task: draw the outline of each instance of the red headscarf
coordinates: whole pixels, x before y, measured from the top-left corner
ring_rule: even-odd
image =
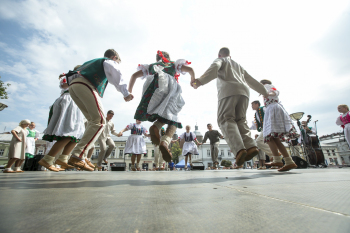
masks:
[[[164,56],[161,51],[158,50],[157,53],[162,59],[164,61],[162,62],[169,63],[169,60],[165,57]]]

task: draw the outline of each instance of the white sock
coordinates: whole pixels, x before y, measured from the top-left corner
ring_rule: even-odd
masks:
[[[273,162],[276,163],[281,163],[282,161],[281,156],[273,156]]]
[[[163,141],[168,145],[169,145],[171,141],[171,137],[170,137],[166,135],[165,135],[161,137],[161,141]]]
[[[45,155],[42,159],[48,163],[49,165],[53,165],[55,159],[56,158],[49,155]]]
[[[12,171],[12,169],[10,168],[5,168],[4,170],[8,171]]]
[[[69,155],[65,155],[61,154],[63,155],[59,155],[58,160],[59,160],[65,163],[68,163]]]
[[[284,157],[285,165],[289,165],[294,164],[294,162],[291,157]]]

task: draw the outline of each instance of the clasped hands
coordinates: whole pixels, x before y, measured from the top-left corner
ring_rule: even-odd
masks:
[[[127,102],[131,101],[134,97],[131,93],[126,97],[124,97],[124,100]]]
[[[190,83],[191,86],[195,89],[196,89],[200,86],[202,85],[200,81],[197,79],[192,79]]]

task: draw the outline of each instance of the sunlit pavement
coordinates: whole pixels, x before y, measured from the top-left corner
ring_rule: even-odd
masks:
[[[328,169],[298,169],[288,172],[280,173],[275,170],[267,170],[261,171],[251,170],[144,172],[62,172],[56,173],[47,171],[18,173],[14,174],[0,174],[0,232],[146,232],[279,232],[350,232],[350,168]]]

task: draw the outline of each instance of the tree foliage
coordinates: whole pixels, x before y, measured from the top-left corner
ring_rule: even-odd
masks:
[[[1,79],[1,75],[0,77],[0,99],[8,99],[8,93],[6,91],[7,87],[11,86],[10,85],[9,83],[5,84]]]
[[[178,141],[174,143],[172,143],[171,150],[170,148],[172,154],[172,158],[174,162],[174,163],[178,163],[179,161],[179,155],[180,157],[182,153],[182,149],[181,149]]]
[[[230,167],[232,164],[232,162],[228,160],[222,160],[221,162],[221,166],[228,167]]]

